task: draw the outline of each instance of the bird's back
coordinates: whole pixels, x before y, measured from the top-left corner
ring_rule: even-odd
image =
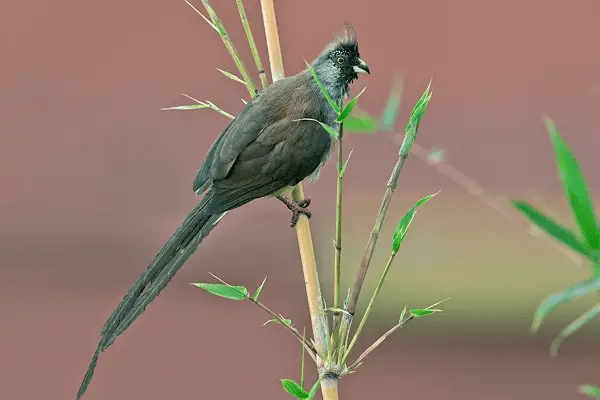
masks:
[[[312,119],[331,125],[335,123],[336,113],[330,108],[308,70],[304,70],[298,74],[275,82],[249,101],[239,114],[225,129],[213,144],[206,157],[194,182],[194,190],[199,194],[212,186],[227,187],[235,184],[242,185],[249,185],[253,179],[265,174],[278,175],[271,169],[278,168],[295,168],[300,170],[292,180],[303,179],[306,170],[311,169],[306,175],[312,174],[326,159],[331,147],[331,136],[315,121],[303,121],[303,119]],[[270,186],[281,186],[276,182],[271,182]]]

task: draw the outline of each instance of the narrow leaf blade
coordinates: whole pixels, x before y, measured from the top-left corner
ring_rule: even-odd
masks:
[[[560,135],[553,122],[550,118],[545,118],[545,123],[550,135],[555,151],[557,165],[565,194],[569,200],[572,211],[581,233],[590,247],[595,250],[600,249],[600,232],[598,228],[593,205],[589,193],[585,179],[581,171],[577,161],[565,141]]]
[[[351,115],[344,120],[344,131],[346,132],[367,134],[376,132],[378,128],[377,121],[374,117],[368,115],[364,115],[358,116]]]
[[[553,340],[550,350],[552,355],[556,355],[560,346],[564,340],[577,331],[584,325],[593,319],[600,315],[600,302],[579,317],[573,321],[562,330],[557,338]]]
[[[305,61],[307,65],[307,67],[311,73],[320,90],[323,94],[327,100],[333,110],[335,110],[338,115],[340,113],[340,109],[338,105],[334,102],[332,98],[323,85],[318,77],[316,72],[314,69],[314,67],[307,62]]]
[[[248,292],[246,288],[242,286],[233,286],[221,284],[197,283],[192,283],[192,285],[196,286],[205,290],[208,292],[217,296],[233,300],[243,300],[248,298]]]
[[[312,387],[307,398],[307,400],[311,400],[314,398],[320,387],[320,378],[319,378]]]
[[[431,80],[428,86],[417,103],[414,106],[410,116],[409,121],[405,129],[405,132],[407,135],[417,131],[428,105],[432,95],[432,93],[430,89],[431,85]]]
[[[535,313],[531,329],[533,331],[537,331],[539,328],[544,318],[556,307],[561,304],[586,295],[591,292],[600,290],[600,277],[595,277],[581,281],[562,291],[547,297],[538,307]]]
[[[403,322],[407,311],[407,308],[406,305],[400,315],[399,319],[399,323],[402,323]]]
[[[519,201],[511,200],[514,207],[528,218],[533,223],[548,234],[571,249],[589,258],[590,253],[586,245],[577,238],[574,233],[559,224],[550,218],[544,215],[534,207],[523,201]]]
[[[185,105],[170,107],[162,108],[159,110],[185,110],[202,109],[209,108],[209,104],[194,104],[192,105]]]
[[[262,326],[264,326],[269,323],[272,322],[279,324],[285,325],[287,326],[291,326],[292,322],[291,319],[282,319],[283,321],[283,323],[279,320],[274,318],[275,319],[271,319],[265,322]]]
[[[339,177],[342,178],[343,178],[346,169],[349,161],[354,149],[352,149],[348,155],[347,159],[346,160],[342,166],[339,172]]]
[[[366,86],[344,107],[337,118],[337,122],[341,122],[345,120],[345,119],[349,117],[356,105],[359,98],[364,92],[366,90]]]
[[[303,121],[301,120],[308,121],[312,121],[317,123],[321,125],[334,139],[338,139],[339,135],[338,136],[338,131],[334,128],[315,119],[307,118],[302,118],[294,121]]]
[[[425,316],[431,315],[437,312],[441,312],[443,310],[437,309],[410,309],[409,312],[413,317],[417,318]]]
[[[599,399],[600,399],[600,387],[588,384],[584,384],[586,385],[581,385],[579,388],[580,393],[592,397]]]
[[[281,379],[282,385],[285,391],[293,397],[297,399],[305,400],[309,397],[309,393],[294,381],[290,379]]]
[[[230,79],[243,84],[246,85],[246,82],[240,78],[233,74],[223,70],[217,68],[217,70]]]
[[[419,200],[402,218],[399,222],[397,226],[393,236],[392,249],[393,253],[397,253],[404,238],[412,221],[413,220],[417,210],[417,208],[424,204],[439,193],[441,191],[438,191]]]
[[[253,300],[257,301],[260,294],[261,293],[266,281],[267,278],[266,275],[262,282],[260,286],[257,288],[252,297]]]

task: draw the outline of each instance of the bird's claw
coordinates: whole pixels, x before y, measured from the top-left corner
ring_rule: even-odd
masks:
[[[304,214],[307,218],[311,219],[311,213],[307,209],[311,202],[310,196],[298,202],[294,201],[282,196],[279,196],[278,199],[285,204],[288,209],[292,211],[292,215],[290,225],[291,227],[295,227],[299,219],[300,214]]]

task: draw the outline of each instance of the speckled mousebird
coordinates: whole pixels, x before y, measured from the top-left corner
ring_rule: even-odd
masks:
[[[310,71],[306,69],[296,75],[275,82],[251,99],[236,118],[224,129],[210,148],[193,184],[194,193],[203,196],[198,204],[169,239],[113,312],[101,331],[101,339],[77,396],[82,397],[92,377],[99,354],[108,348],[131,324],[157,296],[226,213],[257,198],[276,197],[292,211],[292,227],[296,222],[300,212],[310,217],[308,210],[309,199],[297,204],[286,196],[294,186],[306,179],[316,179],[331,150],[333,139],[318,123],[301,119],[312,119],[336,127],[336,115],[317,85]],[[360,57],[357,39],[351,25],[347,24],[343,35],[331,42],[311,64],[323,85],[336,103],[348,95],[349,85],[362,73],[370,73],[369,67]]]

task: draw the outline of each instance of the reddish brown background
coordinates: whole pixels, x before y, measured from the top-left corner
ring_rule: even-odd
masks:
[[[188,103],[181,93],[212,101],[233,113],[240,111],[245,88],[221,76],[215,69],[235,70],[217,35],[182,1],[62,1],[4,2],[0,5],[0,185],[0,400],[73,398],[96,343],[98,331],[114,305],[196,201],[190,185],[209,145],[228,121],[212,111],[162,112],[161,107]],[[348,19],[358,31],[363,56],[374,72],[356,85],[370,87],[361,99],[363,108],[377,114],[385,102],[393,74],[401,70],[406,86],[398,128],[402,128],[411,107],[432,76],[436,87],[417,142],[424,146],[445,148],[448,162],[479,182],[493,195],[527,198],[532,187],[569,224],[541,115],[550,114],[578,157],[594,194],[600,183],[597,154],[600,143],[600,54],[598,48],[600,3],[596,1],[520,0],[491,1],[469,0],[423,2],[281,1],[276,2],[286,73],[296,73]],[[449,296],[444,314],[410,325],[383,346],[358,373],[342,380],[342,398],[467,399],[577,399],[576,385],[600,382],[596,321],[566,343],[557,359],[548,357],[548,344],[559,328],[587,307],[584,301],[556,314],[539,336],[526,335],[533,309],[544,296],[586,276],[587,268],[575,266],[546,242],[535,240],[419,159],[409,159],[389,216],[393,222],[420,196],[443,189],[418,217],[371,326],[358,345],[362,348],[393,323],[404,304],[422,307]],[[260,327],[266,316],[247,304],[229,303],[197,291],[186,282],[209,280],[208,270],[230,281],[254,287],[268,274],[264,301],[302,327],[308,322],[294,230],[286,228],[288,213],[269,201],[259,201],[230,215],[138,323],[103,356],[86,399],[285,398],[277,378],[299,376],[299,349],[296,342],[277,326]],[[347,148],[355,147],[347,178],[345,283],[350,281],[398,149],[391,134],[349,138]],[[317,184],[306,188],[314,200],[313,233],[323,277],[329,284],[335,176],[330,164]],[[236,44],[251,65],[233,0],[213,2]],[[258,0],[245,2],[265,62],[266,53]],[[390,221],[384,231],[372,278],[379,275],[393,225]]]

